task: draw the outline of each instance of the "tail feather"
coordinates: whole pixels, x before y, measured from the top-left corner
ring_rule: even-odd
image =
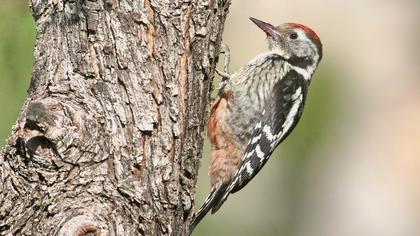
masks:
[[[224,201],[222,196],[225,196],[225,192],[227,188],[229,185],[229,183],[224,183],[216,189],[211,192],[202,205],[194,217],[193,221],[192,222],[189,227],[189,231],[188,236],[192,233],[195,228],[209,211],[212,209],[212,214],[216,212]],[[214,209],[214,206],[218,206],[217,209]],[[222,200],[222,203],[219,202]]]
[[[225,190],[227,189],[228,186],[226,186],[226,188],[225,188],[223,193],[220,194],[220,197],[219,197],[217,202],[215,202],[212,208],[211,213],[212,214],[216,213],[227,199],[228,195],[229,197],[230,192]]]

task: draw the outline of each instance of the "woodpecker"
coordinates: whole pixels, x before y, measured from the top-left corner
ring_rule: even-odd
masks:
[[[311,78],[317,67],[322,57],[322,45],[319,37],[313,30],[306,26],[296,23],[285,23],[275,27],[270,24],[251,17],[250,20],[266,33],[269,51],[259,55],[232,75],[228,74],[227,69],[220,73],[225,80],[219,91],[218,97],[212,105],[208,128],[208,134],[212,145],[211,164],[209,172],[211,180],[211,192],[195,216],[189,228],[190,234],[210,209],[214,213],[219,209],[229,195],[242,189],[259,171],[267,161],[274,150],[291,132],[298,122],[302,114]]]

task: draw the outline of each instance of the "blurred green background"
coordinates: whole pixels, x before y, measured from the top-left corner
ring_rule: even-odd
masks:
[[[26,91],[28,88],[31,75],[31,69],[34,58],[33,54],[35,38],[35,24],[28,7],[28,3],[22,0],[17,1],[9,0],[2,0],[0,8],[0,108],[0,146],[3,147],[5,143],[5,140],[10,133],[12,126],[15,122],[26,95]]]
[[[324,45],[324,57],[313,79],[304,114],[300,123],[290,136],[276,151],[267,165],[244,189],[230,197],[216,215],[207,216],[197,228],[194,235],[208,236],[212,235],[351,236],[407,236],[420,235],[420,152],[418,146],[420,142],[420,56],[420,1],[365,0],[346,1],[330,0],[305,1],[277,0],[233,0],[226,23],[223,40],[230,47],[232,55],[231,72],[266,50],[265,35],[247,19],[251,16],[277,25],[283,22],[299,22],[312,27],[319,35]],[[29,85],[35,36],[35,26],[25,1],[2,0],[0,8],[0,115],[0,142],[2,147],[19,112]],[[196,207],[200,205],[209,191],[209,179],[207,174],[211,146],[206,142],[198,183]]]

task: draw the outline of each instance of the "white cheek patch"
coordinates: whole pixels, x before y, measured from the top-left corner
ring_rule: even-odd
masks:
[[[318,55],[318,49],[314,44],[311,39],[308,38],[306,33],[302,30],[300,29],[295,30],[298,32],[295,32],[299,34],[297,35],[304,41],[308,43],[314,52],[316,52],[316,56],[317,54]],[[316,62],[317,61],[319,60],[318,56],[317,56],[314,58]]]
[[[295,33],[297,33],[300,40],[304,42],[309,47],[303,47],[297,48],[297,52],[296,53],[299,57],[303,57],[308,55],[312,55],[313,57],[314,62],[317,62],[319,58],[318,54],[318,50],[316,46],[312,41],[307,35],[305,31],[301,29],[295,29]],[[310,80],[312,74],[315,70],[316,66],[316,64],[312,64],[305,69],[295,66],[291,65],[291,67],[304,77],[305,80]]]
[[[295,32],[296,33],[298,34],[298,38],[305,40],[303,41],[308,41],[308,42],[310,41],[307,37],[305,32],[301,29],[296,29]]]
[[[295,29],[294,31],[298,36],[298,40],[302,41],[309,44],[311,43],[309,38],[307,37],[305,32],[303,30],[299,29]],[[303,47],[295,47],[296,52],[297,56],[302,57],[308,54],[307,50]]]

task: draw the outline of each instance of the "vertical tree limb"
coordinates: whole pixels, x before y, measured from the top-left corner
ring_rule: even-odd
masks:
[[[30,0],[31,8],[37,27],[37,35],[33,73],[27,99],[5,147],[0,153],[0,235],[184,235],[191,217],[197,173],[203,142],[203,130],[208,116],[209,94],[229,1],[217,0],[202,1],[194,0],[171,1],[167,0]]]

